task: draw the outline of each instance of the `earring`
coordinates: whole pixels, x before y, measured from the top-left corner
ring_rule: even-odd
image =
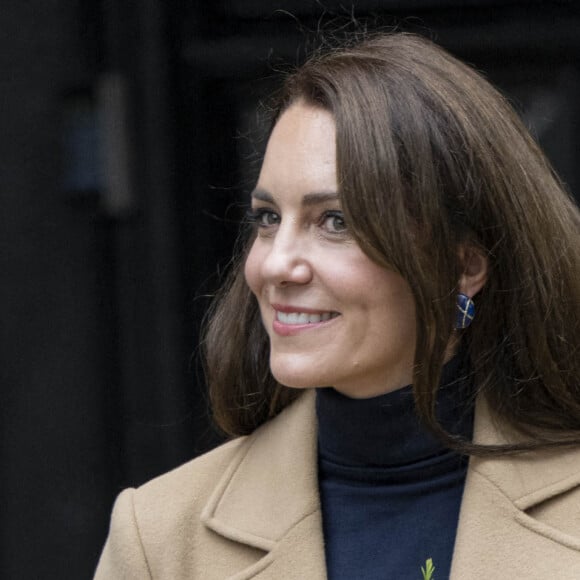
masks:
[[[459,293],[457,296],[456,308],[457,306],[455,328],[458,329],[466,329],[471,323],[475,316],[475,305],[472,299],[465,294]]]

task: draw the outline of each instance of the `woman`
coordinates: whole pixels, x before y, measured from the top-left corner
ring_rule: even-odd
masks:
[[[252,226],[244,253],[214,311],[206,337],[207,368],[216,422],[235,439],[182,467],[118,498],[96,578],[412,579],[431,576],[430,558],[436,579],[580,579],[580,370],[578,361],[580,296],[579,213],[511,108],[484,79],[427,40],[411,35],[390,33],[314,57],[286,80],[275,111],[273,125],[249,215]]]

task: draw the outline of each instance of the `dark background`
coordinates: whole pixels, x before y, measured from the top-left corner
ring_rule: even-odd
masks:
[[[185,1],[169,0],[3,0],[0,9],[0,306],[0,410],[1,416],[0,577],[4,579],[90,579],[106,535],[112,499],[125,486],[136,485],[197,455],[220,441],[209,423],[203,379],[196,356],[200,321],[230,256],[245,193],[251,185],[259,155],[259,100],[276,86],[277,70],[300,61],[320,25],[342,26],[351,12],[351,4],[292,0]],[[573,1],[516,1],[354,0],[354,16],[369,19],[369,27],[393,26],[426,34],[484,72],[509,95],[573,192],[579,192],[580,17]]]

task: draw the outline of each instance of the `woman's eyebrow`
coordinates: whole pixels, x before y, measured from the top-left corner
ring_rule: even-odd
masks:
[[[327,192],[314,192],[306,194],[302,197],[301,204],[304,206],[309,206],[331,201],[335,201],[339,199],[338,193],[333,191]],[[251,197],[257,200],[274,204],[275,202],[274,197],[267,191],[261,188],[256,188],[251,192]]]
[[[338,193],[330,191],[328,192],[315,192],[304,195],[302,202],[302,206],[307,206],[314,205],[331,201],[335,201],[339,199]]]
[[[252,191],[251,196],[252,198],[257,200],[266,202],[274,204],[274,199],[272,195],[267,191],[260,188],[256,188]]]

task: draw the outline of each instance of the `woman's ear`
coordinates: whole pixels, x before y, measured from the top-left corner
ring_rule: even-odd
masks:
[[[487,256],[479,249],[472,245],[466,244],[462,244],[459,248],[458,256],[461,274],[458,284],[458,291],[472,298],[481,290],[487,281],[489,264]]]

